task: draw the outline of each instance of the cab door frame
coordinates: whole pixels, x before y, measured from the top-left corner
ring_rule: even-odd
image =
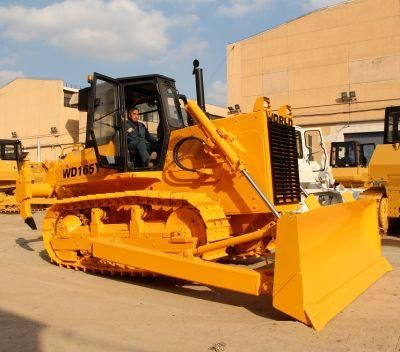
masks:
[[[87,129],[89,132],[88,138],[90,138],[92,146],[95,151],[96,157],[99,167],[112,169],[116,169],[122,171],[126,169],[126,159],[125,154],[126,142],[122,137],[124,134],[124,125],[122,116],[124,112],[123,93],[122,84],[116,79],[94,72],[88,99],[88,124]],[[100,154],[100,153],[94,128],[94,123],[112,114],[115,114],[112,126],[118,134],[117,138],[119,143],[115,146],[117,155],[111,156],[105,156]],[[115,102],[114,110],[103,116],[95,121],[95,114],[97,106],[99,106],[100,102],[96,95],[96,84],[99,79],[114,86]]]

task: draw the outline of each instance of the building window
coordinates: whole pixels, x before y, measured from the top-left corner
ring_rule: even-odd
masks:
[[[80,87],[76,85],[64,82],[63,90],[64,98],[64,107],[66,107],[78,109],[78,98]]]
[[[75,106],[71,106],[71,99],[74,93],[75,92],[65,91],[64,89],[64,106],[67,107],[73,107]]]

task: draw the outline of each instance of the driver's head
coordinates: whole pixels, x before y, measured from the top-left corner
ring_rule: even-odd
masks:
[[[130,109],[128,115],[129,119],[133,122],[138,122],[139,118],[139,109],[134,107],[135,108]]]

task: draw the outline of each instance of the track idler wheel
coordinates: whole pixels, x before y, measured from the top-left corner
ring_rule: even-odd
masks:
[[[205,227],[200,215],[197,212],[187,208],[179,208],[171,213],[166,222],[165,231],[164,229],[165,234],[171,238],[171,242],[180,243],[191,242],[196,241],[197,246],[205,244],[207,240]]]
[[[55,230],[55,239],[67,239],[71,238],[71,233],[76,229],[82,225],[82,219],[78,215],[74,214],[68,214],[64,216],[59,218]],[[44,237],[46,249],[51,257],[51,253],[54,253],[58,259],[64,262],[76,262],[78,259],[77,250],[66,250],[60,249],[54,250],[51,245],[50,239],[46,239]]]

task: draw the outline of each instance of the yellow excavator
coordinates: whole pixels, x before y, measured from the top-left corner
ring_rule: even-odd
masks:
[[[15,155],[18,153],[22,158],[28,153],[23,153],[20,140],[0,139],[0,213],[18,213],[18,204],[15,197],[16,181],[18,177],[18,169]],[[44,175],[46,174],[46,163],[35,162],[37,163],[30,163],[32,183],[42,183]],[[50,206],[53,202],[52,198],[47,198],[36,196],[35,198],[31,199],[32,209],[36,211],[42,210]]]
[[[300,197],[295,128],[286,105],[274,113],[267,98],[261,97],[256,100],[252,112],[214,120],[210,120],[204,110],[204,101],[187,101],[186,97],[178,93],[173,79],[160,75],[148,75],[114,79],[95,72],[88,80],[91,86],[80,91],[79,108],[87,111],[86,147],[73,150],[62,159],[53,162],[40,189],[32,188],[28,161],[23,162],[16,186],[21,215],[32,228],[36,227],[30,211],[30,201],[36,191],[54,193],[58,201],[47,210],[42,226],[44,246],[52,262],[60,266],[77,270],[125,275],[159,274],[257,296],[270,294],[275,308],[318,330],[392,267],[381,254],[375,203],[369,199],[323,207],[303,213],[296,213]],[[139,108],[141,123],[145,124],[156,142],[148,147],[158,152],[153,164],[145,166],[127,144],[127,111],[133,107]],[[195,67],[196,79],[199,68]]]

